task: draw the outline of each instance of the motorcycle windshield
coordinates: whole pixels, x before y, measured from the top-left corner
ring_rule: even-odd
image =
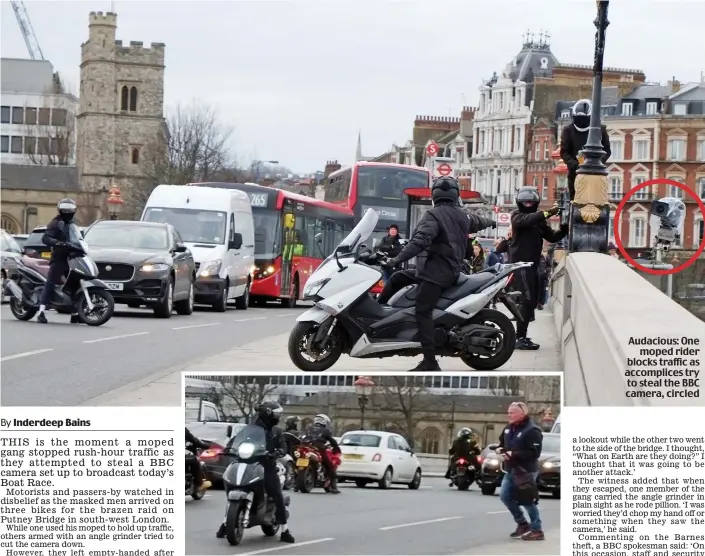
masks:
[[[370,208],[365,213],[359,222],[352,231],[340,244],[338,248],[341,252],[353,253],[362,244],[368,240],[376,228],[379,217],[377,212]]]
[[[80,247],[86,254],[88,251],[87,245],[84,240],[81,232],[77,225],[72,222],[69,226],[69,242],[75,245]]]
[[[242,459],[252,459],[261,457],[267,454],[265,429],[258,425],[250,424],[241,429],[229,444],[229,452]]]

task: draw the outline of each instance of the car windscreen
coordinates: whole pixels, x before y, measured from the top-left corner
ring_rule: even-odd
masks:
[[[165,227],[147,226],[134,223],[124,224],[100,223],[91,227],[86,233],[84,238],[89,247],[100,248],[133,249],[166,250],[168,246],[168,235]]]
[[[225,243],[226,235],[227,213],[220,211],[178,208],[164,208],[150,207],[145,212],[143,221],[168,223],[174,226],[184,242],[189,243],[220,245]]]
[[[39,248],[40,249],[50,250],[50,248],[41,241],[45,231],[43,228],[39,231],[33,231],[28,237],[25,241],[23,248],[35,249]]]
[[[360,447],[379,447],[381,442],[381,437],[377,435],[356,433],[350,433],[342,436],[340,444],[341,446]]]
[[[553,453],[557,454],[560,453],[560,436],[554,436],[544,435],[543,439],[542,448],[542,453]]]
[[[243,426],[235,424],[224,422],[198,422],[187,424],[187,427],[192,434],[203,441],[217,444],[224,447],[233,436],[243,428]],[[227,435],[228,426],[231,426],[233,429],[230,436]]]
[[[7,252],[11,252],[20,253],[21,249],[19,245],[15,239],[8,234],[4,233],[0,236],[1,246],[0,250]]]

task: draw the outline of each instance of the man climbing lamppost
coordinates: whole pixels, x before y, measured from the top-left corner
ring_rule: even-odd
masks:
[[[610,211],[608,198],[607,169],[602,160],[607,154],[603,148],[603,135],[601,121],[602,79],[606,28],[609,24],[607,17],[609,0],[597,0],[598,15],[594,22],[596,29],[593,76],[593,88],[588,136],[586,144],[580,154],[585,158],[578,168],[575,183],[575,196],[571,205],[569,241],[569,252],[607,252]]]

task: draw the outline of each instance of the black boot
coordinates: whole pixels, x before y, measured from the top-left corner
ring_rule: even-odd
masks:
[[[226,534],[226,528],[224,523],[221,523],[221,524],[216,534],[216,537],[220,539],[225,538]]]
[[[44,312],[40,312],[38,316],[37,317],[37,322],[40,323],[44,324],[48,323],[48,321],[46,317]]]
[[[289,529],[283,531],[280,536],[280,541],[282,542],[291,543],[295,543],[295,539],[291,533]]]
[[[540,345],[534,343],[528,338],[517,338],[515,346],[515,350],[538,350],[540,347]]]
[[[439,371],[441,370],[435,358],[430,358],[428,359],[424,358],[417,366],[408,372],[424,372]]]
[[[81,323],[81,321],[78,315],[71,315],[70,322],[72,324],[77,324]]]

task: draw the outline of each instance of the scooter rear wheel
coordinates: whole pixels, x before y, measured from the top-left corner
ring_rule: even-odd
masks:
[[[26,307],[22,301],[14,297],[10,298],[10,309],[12,313],[15,318],[21,321],[29,321],[35,316],[39,309],[34,308],[30,308]]]
[[[313,322],[297,322],[290,334],[288,344],[288,350],[291,361],[301,370],[309,372],[321,372],[327,370],[335,364],[342,354],[343,348],[343,342],[338,327],[334,328],[328,340],[323,353],[317,355],[309,352],[308,348],[313,337],[320,327],[319,323]],[[315,356],[316,360],[311,360],[304,357],[305,355],[309,357]]]
[[[471,321],[475,324],[490,324],[501,332],[502,338],[502,344],[491,356],[487,356],[472,354],[461,355],[460,358],[464,363],[473,369],[478,370],[494,370],[502,366],[510,359],[514,352],[516,341],[516,332],[510,319],[502,313],[496,310],[488,309],[484,309],[477,314]]]

